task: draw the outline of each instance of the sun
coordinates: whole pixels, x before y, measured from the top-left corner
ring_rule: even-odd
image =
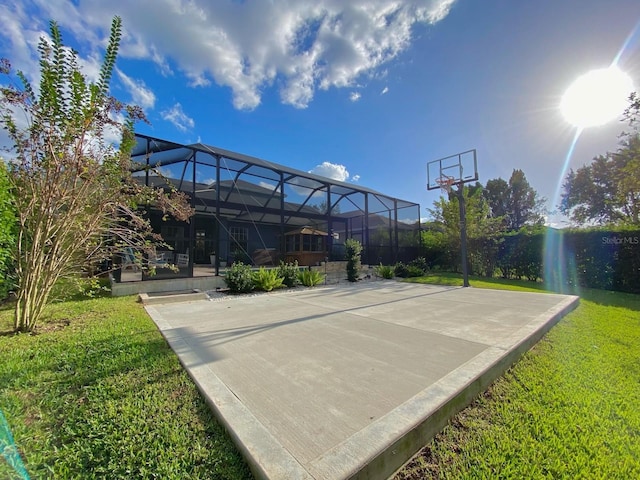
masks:
[[[592,70],[576,79],[568,88],[562,98],[560,106],[561,111],[566,121],[580,128],[584,128],[602,125],[620,116],[626,107],[629,94],[633,91],[633,84],[631,78],[617,67],[608,67],[610,68]]]

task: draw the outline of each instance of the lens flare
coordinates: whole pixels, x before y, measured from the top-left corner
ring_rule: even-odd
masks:
[[[566,251],[563,241],[563,234],[561,230],[557,230],[547,227],[543,252],[543,277],[546,289],[558,292],[567,292],[569,286],[576,285],[576,276],[575,267],[571,269],[571,265],[575,265],[571,253]],[[556,204],[559,202],[561,195],[562,181],[565,177],[572,157],[578,141],[583,130],[578,127],[564,161],[554,198]]]
[[[573,84],[562,99],[561,109],[567,121],[577,127],[574,137],[571,143],[564,161],[553,201],[555,206],[560,202],[562,184],[568,170],[575,148],[584,128],[595,125],[608,115],[619,116],[624,110],[629,93],[633,90],[633,84],[630,78],[619,69],[618,64],[623,63],[624,55],[632,50],[638,43],[640,36],[640,20],[631,31],[612,62],[610,67],[603,71],[593,71],[586,75],[592,74],[591,79],[580,81],[575,87],[577,93],[569,93]],[[543,278],[547,289],[559,292],[574,292],[578,285],[574,253],[569,251],[564,244],[562,231],[548,228],[545,239],[543,253]],[[592,87],[602,90],[603,86],[613,83],[621,92],[626,90],[623,105],[609,108],[602,105],[601,101],[596,102],[595,106],[588,108],[583,104],[589,102],[594,90],[586,87],[591,82]],[[615,112],[600,116],[594,113],[600,110],[605,111],[615,110]],[[604,80],[608,77],[614,80]]]

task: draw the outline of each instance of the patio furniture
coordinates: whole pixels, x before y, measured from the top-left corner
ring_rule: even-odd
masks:
[[[122,271],[129,269],[133,271],[138,271],[140,267],[136,261],[134,250],[130,247],[126,247],[123,251],[121,255],[122,261],[121,267]]]
[[[158,268],[169,267],[170,263],[171,252],[157,252],[154,248],[149,255],[149,266]]]
[[[177,262],[176,262],[178,267],[183,267],[188,266],[189,262],[189,255],[187,254],[183,254],[179,253],[178,255],[177,253]]]

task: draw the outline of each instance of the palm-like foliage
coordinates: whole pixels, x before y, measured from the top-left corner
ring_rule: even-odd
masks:
[[[38,320],[56,282],[61,278],[90,272],[99,264],[127,246],[141,250],[160,240],[151,230],[139,207],[150,203],[185,220],[192,214],[184,196],[142,187],[130,176],[130,151],[133,145],[133,124],[145,118],[139,107],[123,105],[109,95],[108,88],[115,63],[121,34],[121,20],[117,16],[112,23],[110,38],[98,79],[95,83],[87,80],[80,70],[77,53],[63,45],[60,31],[55,21],[50,24],[51,38],[41,38],[38,49],[40,56],[40,78],[38,94],[22,72],[17,73],[18,81],[0,89],[0,121],[13,142],[14,161],[10,165],[9,177],[15,191],[19,225],[16,252],[17,303],[15,319],[15,330],[31,331]],[[2,72],[11,78],[10,64],[5,59],[1,64]],[[107,140],[113,133],[121,138],[118,148]],[[117,120],[124,115],[125,121]]]
[[[266,269],[265,267],[261,267],[258,271],[253,272],[252,277],[255,288],[257,290],[269,292],[277,288],[282,287],[284,278],[279,275],[278,269]]]
[[[315,270],[303,270],[298,273],[298,281],[303,285],[308,287],[312,287],[317,285],[323,282],[326,276]]]

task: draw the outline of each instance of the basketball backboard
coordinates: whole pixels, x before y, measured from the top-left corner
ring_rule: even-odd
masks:
[[[446,157],[436,160],[428,162],[427,167],[427,189],[432,190],[442,188],[446,186],[459,185],[470,182],[477,181],[479,177],[478,175],[477,164],[476,149],[468,151]]]

